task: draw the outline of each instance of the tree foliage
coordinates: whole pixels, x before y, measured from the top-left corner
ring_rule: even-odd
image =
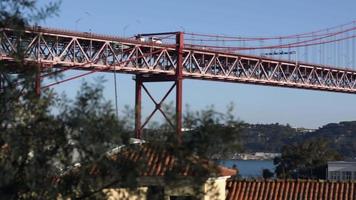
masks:
[[[228,158],[232,156],[236,152],[241,151],[242,148],[240,138],[240,133],[244,125],[243,122],[235,118],[234,104],[227,105],[226,112],[219,112],[212,106],[200,111],[194,112],[190,111],[188,107],[184,117],[185,126],[188,130],[184,134],[184,140],[185,144],[199,155],[205,156],[209,158],[217,159]]]
[[[72,102],[63,98],[59,98],[56,94],[50,91],[45,92],[39,97],[24,99],[20,101],[21,109],[17,110],[7,122],[2,121],[2,125],[6,125],[1,133],[0,138],[1,143],[0,164],[1,179],[0,180],[0,189],[1,195],[6,195],[11,199],[51,199],[55,198],[60,194],[76,195],[87,192],[94,188],[88,188],[89,185],[95,187],[96,184],[89,184],[84,177],[77,182],[72,182],[64,187],[53,187],[55,178],[61,175],[72,168],[77,163],[84,165],[96,162],[102,158],[106,151],[115,147],[123,142],[122,136],[124,132],[120,122],[118,122],[115,115],[110,102],[104,100],[102,94],[102,85],[90,85],[83,83],[81,89],[78,93],[76,99]],[[59,114],[53,114],[54,105],[59,110]]]
[[[233,153],[241,150],[240,133],[244,124],[244,123],[236,118],[234,105],[232,104],[227,106],[226,110],[222,112],[215,109],[214,106],[210,106],[198,111],[192,111],[187,104],[183,116],[183,125],[184,129],[182,134],[182,145],[199,156],[216,159],[231,157]],[[145,140],[160,142],[169,142],[173,143],[177,142],[177,136],[172,126],[166,121],[162,123],[155,122],[145,130],[143,136]],[[170,120],[174,123],[175,116],[174,112],[175,112],[173,103],[163,104],[163,109]]]
[[[58,14],[59,8],[61,1],[51,1],[47,4],[41,7],[36,0],[2,0],[0,3],[0,27],[15,28],[23,28],[28,25],[33,24],[39,23],[40,21],[44,20],[49,17],[54,16]]]
[[[326,166],[328,160],[339,160],[340,158],[339,154],[335,150],[331,149],[327,140],[323,139],[316,140],[310,140],[299,143],[289,145],[285,145],[282,149],[281,156],[274,159],[274,163],[276,166],[275,172],[279,178],[307,178],[318,179],[325,178]]]
[[[330,146],[333,150],[334,149],[340,153],[344,158],[349,160],[351,159],[355,159],[356,149],[356,121],[348,121],[350,122],[331,123],[319,128],[312,133],[305,135],[304,138],[305,140],[323,138],[327,138],[330,142]]]
[[[59,141],[63,138],[61,134],[63,126],[57,122],[54,116],[50,115],[50,107],[55,103],[55,95],[50,91],[44,91],[41,97],[37,96],[34,91],[34,85],[37,67],[34,65],[24,65],[23,58],[23,50],[16,40],[15,45],[18,51],[14,56],[17,59],[12,63],[0,62],[0,77],[1,81],[0,102],[0,178],[0,191],[1,197],[9,199],[33,199],[39,196],[48,196],[51,190],[48,186],[50,183],[49,174],[54,173],[55,168],[51,167],[53,161],[52,156],[61,144]],[[49,15],[55,14],[59,3],[55,2],[39,8],[36,1],[30,0],[5,0],[0,2],[0,27],[14,28],[17,30],[16,34],[21,34],[27,25],[38,22]],[[40,188],[48,188],[44,191]]]
[[[100,84],[90,85],[84,82],[74,102],[61,97],[51,90],[46,89],[41,91],[41,96],[35,93],[35,82],[39,67],[35,64],[28,63],[23,61],[24,49],[21,49],[20,41],[14,41],[17,50],[12,57],[17,58],[12,62],[0,61],[1,90],[0,95],[0,194],[2,199],[56,199],[59,194],[74,196],[79,196],[94,188],[82,180],[78,182],[72,182],[64,187],[54,187],[54,183],[57,177],[62,175],[72,168],[75,163],[85,164],[97,161],[107,149],[122,143],[119,133],[123,133],[121,124],[115,117],[111,104],[103,98],[102,93],[103,86]],[[57,13],[60,2],[56,1],[50,2],[42,7],[38,6],[38,1],[32,0],[5,0],[0,2],[0,26],[16,30],[15,34],[22,34],[25,28]]]
[[[274,175],[274,173],[268,169],[263,169],[262,172],[262,177],[265,179],[269,179],[273,177]]]

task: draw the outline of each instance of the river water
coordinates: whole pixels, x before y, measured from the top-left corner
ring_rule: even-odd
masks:
[[[262,170],[264,169],[268,169],[274,173],[275,167],[272,160],[220,160],[219,163],[220,164],[227,167],[231,168],[235,165],[239,171],[239,175],[243,178],[255,178],[262,177]]]

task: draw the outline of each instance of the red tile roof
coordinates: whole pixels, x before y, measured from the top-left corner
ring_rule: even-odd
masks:
[[[229,168],[219,165],[217,167],[219,177],[220,176],[234,176],[236,175],[238,170],[237,169],[233,169]]]
[[[129,169],[131,174],[143,177],[162,177],[166,176],[171,178],[175,177],[188,176],[200,178],[218,177],[225,176],[231,176],[236,175],[238,169],[231,169],[218,165],[211,161],[204,159],[185,151],[167,146],[154,145],[149,143],[137,144],[126,146],[115,152],[107,154],[106,158],[112,165],[114,169],[110,168],[110,170],[114,170],[114,173],[110,172],[104,165],[102,166],[99,162],[80,167],[74,167],[64,173],[60,176],[53,178],[53,183],[58,184],[64,177],[77,176],[79,171],[82,170],[84,174],[87,173],[94,176],[101,174],[105,174],[107,176],[116,176],[122,172],[126,174]]]
[[[198,176],[202,177],[207,176],[231,176],[236,175],[237,170],[224,167],[220,166],[209,160],[200,158],[187,152],[183,152],[179,149],[175,149],[168,147],[164,147],[151,144],[147,143],[145,144],[132,146],[128,148],[124,148],[118,153],[113,156],[113,158],[124,164],[128,162],[139,163],[143,166],[142,167],[141,176],[164,176],[168,173],[174,172],[176,175],[185,176]]]
[[[289,200],[356,200],[356,182],[338,182],[310,180],[235,180],[229,179],[226,186],[227,194],[226,200]]]

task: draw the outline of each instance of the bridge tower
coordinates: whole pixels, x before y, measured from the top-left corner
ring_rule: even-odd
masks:
[[[141,139],[142,137],[143,130],[152,117],[157,111],[161,112],[164,117],[176,132],[177,138],[179,142],[181,141],[182,131],[182,102],[183,64],[184,32],[174,32],[172,33],[163,33],[145,34],[141,34],[141,36],[159,35],[174,34],[176,35],[176,53],[177,61],[176,66],[175,75],[170,76],[164,75],[141,75],[139,74],[135,76],[135,132],[136,138]],[[145,86],[144,83],[148,83],[151,82],[171,82],[172,85],[159,102],[155,100],[153,96]],[[176,98],[175,103],[175,122],[171,121],[161,108],[162,104],[169,95],[175,89]],[[141,113],[142,113],[141,107],[142,99],[142,88],[155,105],[154,109],[144,122],[141,121],[142,117]]]

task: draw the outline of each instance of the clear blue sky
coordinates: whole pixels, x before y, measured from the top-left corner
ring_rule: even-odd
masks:
[[[356,20],[356,0],[350,0],[337,1],[333,0],[271,0],[267,1],[261,0],[175,0],[136,0],[104,0],[100,1],[78,0],[63,0],[59,16],[46,21],[43,26],[54,27],[89,32],[130,36],[139,33],[183,30],[189,32],[251,36],[272,36],[307,32],[345,23]],[[348,120],[356,120],[356,95],[312,91],[296,89],[275,88],[271,87],[226,83],[184,80],[184,104],[189,104],[194,111],[213,104],[217,109],[223,111],[228,103],[233,102],[236,106],[236,115],[242,120],[253,123],[288,123],[293,126],[315,128],[331,122],[336,122]],[[134,82],[131,75],[119,75],[119,107],[121,111],[125,104],[134,107]],[[75,94],[82,80],[77,80],[54,87],[59,91],[64,91],[71,96]],[[105,94],[106,99],[114,99],[112,74],[104,74],[107,80]],[[143,106],[145,114],[152,109],[152,104],[147,103],[146,99]],[[156,85],[151,88],[157,93],[168,85]],[[86,76],[86,80],[93,80],[96,75]],[[174,96],[169,99],[173,100]]]

